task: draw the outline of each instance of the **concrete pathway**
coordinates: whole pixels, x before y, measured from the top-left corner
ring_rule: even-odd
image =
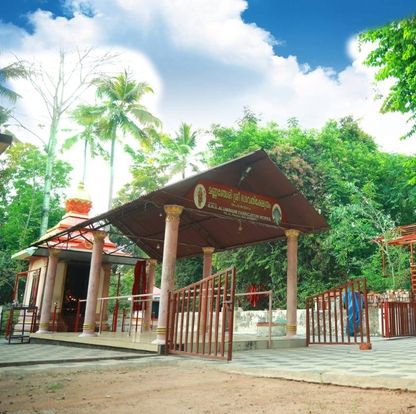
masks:
[[[0,367],[7,367],[28,365],[41,364],[45,364],[69,362],[81,362],[107,360],[117,360],[133,359],[152,356],[148,353],[132,352],[77,347],[43,344],[9,344],[0,340]]]
[[[227,372],[262,377],[278,378],[369,388],[380,388],[416,390],[416,337],[390,340],[374,339],[372,351],[360,351],[357,345],[343,346],[312,346],[305,348],[276,349],[235,352],[231,362],[172,356],[154,356],[140,353],[39,344],[9,345],[0,342],[0,376],[18,372],[32,372],[42,370],[78,370],[95,368],[100,369],[110,369],[124,366],[131,368],[135,368],[169,364],[212,368]]]
[[[374,339],[373,344],[373,349],[369,351],[360,351],[356,345],[335,346],[321,345],[316,345],[306,348],[267,350],[234,353],[232,363],[218,365],[217,368],[223,371],[265,377],[283,378],[310,382],[329,383],[340,385],[376,388],[398,388],[416,391],[416,337],[390,340]]]

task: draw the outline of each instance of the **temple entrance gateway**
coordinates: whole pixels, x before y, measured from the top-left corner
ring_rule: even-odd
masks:
[[[197,255],[203,255],[204,262],[199,289],[188,287],[187,295],[200,295],[200,301],[195,304],[202,308],[198,316],[207,329],[211,320],[215,322],[214,316],[210,314],[212,302],[225,309],[229,302],[228,295],[222,303],[209,296],[210,288],[217,294],[215,282],[206,282],[212,273],[212,257],[214,253],[250,245],[283,239],[287,241],[287,320],[286,329],[287,339],[294,343],[300,340],[297,336],[297,261],[298,239],[304,234],[326,230],[328,226],[324,219],[279,169],[263,150],[259,150],[186,179],[144,195],[126,204],[48,236],[34,243],[33,247],[50,250],[59,249],[72,239],[82,239],[87,232],[98,234],[105,233],[104,237],[109,237],[113,234],[126,236],[148,256],[148,260],[160,260],[162,267],[159,310],[155,344],[163,348],[167,342],[173,351],[181,352],[189,342],[180,342],[180,337],[174,336],[171,343],[166,331],[174,332],[168,323],[172,316],[169,294],[174,296],[179,293],[174,290],[176,260]],[[91,262],[84,334],[94,336],[94,312],[98,298],[96,286],[101,278],[95,268],[107,257],[105,250],[95,238],[88,240],[94,245]],[[187,315],[183,316],[182,307],[188,306],[183,296],[177,299],[182,311],[175,311],[174,317],[185,323]],[[232,324],[225,335],[232,336]],[[219,329],[226,326],[219,324]]]

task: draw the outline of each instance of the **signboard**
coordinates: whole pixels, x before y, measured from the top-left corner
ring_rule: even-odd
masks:
[[[232,187],[205,180],[197,183],[194,188],[189,197],[194,203],[197,209],[204,210],[209,210],[242,219],[271,224],[279,225],[282,219],[282,211],[277,201],[273,198],[245,191]]]

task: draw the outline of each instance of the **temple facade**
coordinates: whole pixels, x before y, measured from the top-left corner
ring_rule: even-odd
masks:
[[[74,332],[78,301],[87,299],[92,252],[95,238],[101,239],[103,256],[98,271],[98,283],[96,287],[97,297],[108,297],[112,265],[117,264],[135,265],[137,259],[133,258],[128,254],[117,250],[117,245],[110,240],[104,232],[92,231],[87,229],[73,237],[55,238],[53,236],[88,219],[92,204],[89,194],[85,190],[81,183],[74,194],[65,201],[65,214],[57,225],[49,229],[43,238],[52,238],[49,243],[53,248],[47,249],[30,247],[15,254],[13,258],[28,261],[28,271],[17,274],[14,292],[14,300],[27,306],[36,306],[38,310],[38,317],[43,314],[49,321],[38,327],[40,331],[49,331],[53,322],[53,330],[65,332]],[[101,303],[97,301],[95,311],[97,321],[100,316],[101,308]],[[47,283],[47,275],[55,268],[54,278]],[[85,313],[86,302],[82,302],[80,306],[81,314]],[[27,279],[22,290],[22,279]],[[108,315],[103,315],[106,320]]]

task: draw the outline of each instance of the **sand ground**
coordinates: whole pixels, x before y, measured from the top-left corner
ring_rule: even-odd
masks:
[[[86,369],[65,368],[60,371],[47,369],[35,372],[14,372],[0,377],[0,413],[24,414],[28,413],[51,414],[56,413],[136,413],[161,413],[165,414],[184,413],[279,413],[286,414],[299,413],[314,414],[337,413],[370,413],[374,414],[393,413],[416,413],[416,393],[407,391],[371,390],[291,381],[232,374],[216,370],[215,366],[195,364],[189,361],[179,362],[174,364],[163,364],[156,366],[117,366],[104,369],[91,367]]]

